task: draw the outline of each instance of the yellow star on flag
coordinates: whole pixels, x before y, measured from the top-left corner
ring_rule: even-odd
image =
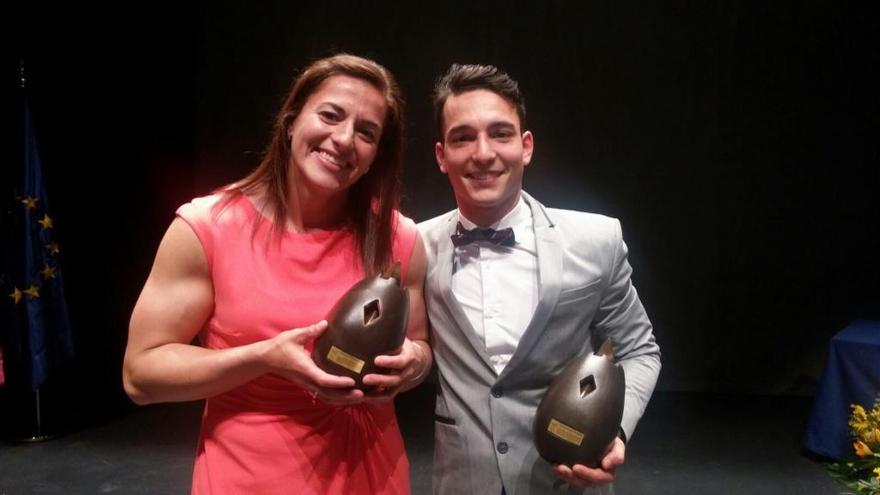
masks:
[[[35,285],[37,284],[33,284],[23,292],[32,298],[36,298],[40,297],[39,290],[39,286]]]
[[[49,214],[44,214],[44,215],[43,219],[38,221],[42,226],[43,229],[48,229],[53,228],[53,220],[47,215]]]
[[[29,209],[35,209],[38,201],[39,199],[37,198],[28,196],[20,201]]]
[[[59,254],[60,250],[59,245],[55,242],[53,241],[46,246],[50,254],[55,255]]]
[[[21,300],[22,296],[22,291],[20,290],[16,287],[14,287],[14,291],[10,294],[9,293],[9,297],[13,299],[15,304],[16,304]]]
[[[49,264],[44,264],[44,266],[40,273],[43,277],[45,281],[51,278],[54,279],[55,277],[55,268],[48,265]]]

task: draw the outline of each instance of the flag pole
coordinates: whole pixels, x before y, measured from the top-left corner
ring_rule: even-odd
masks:
[[[53,435],[48,435],[43,433],[42,424],[41,395],[39,386],[35,391],[35,400],[36,432],[29,437],[25,437],[22,441],[27,442],[38,442],[47,440],[53,438]],[[24,59],[21,59],[19,66],[19,82],[21,90],[23,91],[27,89],[27,84]]]

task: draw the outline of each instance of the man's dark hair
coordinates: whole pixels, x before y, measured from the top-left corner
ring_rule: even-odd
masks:
[[[518,83],[507,74],[496,67],[491,65],[470,65],[453,64],[445,74],[438,79],[435,85],[433,95],[433,104],[439,139],[443,143],[443,109],[446,101],[450,95],[457,95],[471,90],[484,89],[497,94],[515,106],[520,122],[520,131],[525,130],[525,120],[526,114],[525,99],[519,90]]]

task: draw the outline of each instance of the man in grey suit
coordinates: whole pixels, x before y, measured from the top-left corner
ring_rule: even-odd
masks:
[[[548,208],[522,190],[523,171],[531,160],[535,137],[525,129],[525,105],[516,82],[493,66],[455,65],[436,83],[434,99],[439,136],[434,152],[441,171],[449,178],[459,208],[418,225],[429,255],[425,294],[432,330],[432,344],[438,369],[439,387],[435,412],[434,494],[515,495],[550,493],[610,493],[616,468],[624,462],[625,445],[651,397],[660,368],[660,354],[649,320],[630,280],[631,271],[618,220],[599,215]],[[571,359],[589,351],[611,337],[616,358],[626,373],[626,398],[620,434],[609,446],[600,467],[551,465],[539,457],[532,441],[534,413],[551,381]]]

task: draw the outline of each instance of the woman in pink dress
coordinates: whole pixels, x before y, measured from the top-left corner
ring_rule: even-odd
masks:
[[[422,292],[426,261],[424,250],[413,222],[397,212],[402,162],[403,102],[392,74],[373,61],[343,54],[314,62],[296,79],[276,120],[274,136],[260,165],[244,179],[180,207],[159,247],[154,265],[132,314],[123,372],[126,393],[138,404],[206,399],[191,491],[198,494],[409,494],[408,464],[394,412],[392,397],[422,381],[431,365]],[[362,380],[379,392],[363,394],[350,378],[326,374],[309,358],[313,340],[326,329],[325,315],[340,296],[365,275],[378,273],[398,260],[410,295],[408,335],[399,353],[375,358],[375,365],[391,370],[386,374],[369,374]]]

